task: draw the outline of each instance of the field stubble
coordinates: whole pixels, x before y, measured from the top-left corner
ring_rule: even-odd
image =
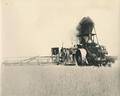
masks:
[[[117,67],[93,67],[89,67],[69,66],[54,65],[50,66],[49,65],[43,66],[38,66],[40,65],[35,66],[31,65],[33,66],[3,66],[2,69],[2,96],[120,96],[119,88],[120,90],[119,82],[120,80],[119,75],[119,68]]]

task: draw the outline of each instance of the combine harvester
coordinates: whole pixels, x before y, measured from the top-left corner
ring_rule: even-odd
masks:
[[[105,47],[106,46],[103,46],[99,44],[95,28],[94,23],[91,19],[90,17],[84,17],[80,22],[78,25],[76,29],[77,29],[78,33],[76,36],[79,42],[71,48],[63,48],[65,47],[60,48],[56,47],[57,48],[51,48],[53,60],[53,62],[56,62],[58,64],[66,64],[64,65],[76,64],[80,66],[111,66],[111,64],[115,62],[116,58],[115,56],[109,56],[107,51]],[[94,29],[94,33],[93,31]],[[84,53],[83,51],[84,49]]]
[[[95,29],[94,22],[88,17],[84,17],[80,22],[77,27],[78,34],[76,36],[78,40],[78,43],[74,45],[70,48],[65,48],[62,46],[61,48],[57,47],[51,48],[51,56],[33,56],[28,57],[16,58],[9,60],[4,60],[3,64],[9,64],[7,65],[14,64],[32,64],[32,65],[39,64],[37,65],[44,64],[55,64],[60,65],[58,64],[67,65],[76,65],[76,64],[80,66],[111,66],[112,62],[113,64],[117,58],[114,56],[109,56],[107,51],[105,47],[99,44],[97,36]],[[94,29],[94,34],[93,32]]]

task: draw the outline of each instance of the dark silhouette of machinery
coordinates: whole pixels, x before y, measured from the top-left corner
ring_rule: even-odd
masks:
[[[102,65],[106,66],[104,65],[108,64],[108,61],[110,62],[111,61],[112,63],[112,60],[110,60],[109,61],[107,56],[108,54],[108,53],[105,47],[99,44],[95,28],[94,23],[91,19],[90,17],[84,17],[79,24],[77,28],[78,32],[77,36],[79,40],[79,43],[78,48],[84,48],[85,49],[87,53],[86,56],[87,64],[90,65],[94,65],[98,66]],[[80,55],[76,55],[76,60],[78,65],[84,65],[77,59],[82,57]],[[80,52],[80,50],[78,49],[79,50],[75,53],[78,54],[77,52],[81,53]],[[94,34],[93,32],[94,29]]]
[[[77,28],[78,34],[76,36],[78,40],[79,41],[77,45],[73,45],[75,46],[72,48],[63,48],[62,46],[61,50],[54,48],[52,48],[53,53],[57,52],[57,54],[51,54],[56,56],[58,57],[57,59],[58,63],[65,64],[67,64],[69,61],[75,64],[76,63],[81,66],[88,66],[92,65],[97,66],[102,66],[100,65],[106,66],[106,65],[110,66],[112,65],[110,64],[115,62],[115,58],[111,56],[108,56],[108,53],[105,47],[99,44],[95,28],[94,23],[90,17],[84,17],[80,22],[77,27],[76,30]],[[86,51],[86,55],[84,60],[83,61],[82,55],[83,55],[81,51],[81,49],[84,49]],[[94,33],[93,31],[94,29]],[[58,51],[55,51],[56,50]]]

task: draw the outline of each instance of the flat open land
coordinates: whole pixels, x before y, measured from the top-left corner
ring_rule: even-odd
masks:
[[[120,90],[119,92],[120,86],[119,82],[120,80],[119,76],[120,76],[119,72],[120,72],[118,67],[113,66],[113,67],[88,67],[71,66],[55,65],[43,65],[45,66],[37,65],[15,66],[11,65],[13,66],[2,66],[2,96],[120,96]]]

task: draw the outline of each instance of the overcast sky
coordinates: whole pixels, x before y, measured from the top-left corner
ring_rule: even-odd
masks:
[[[76,30],[76,26],[77,26],[82,17],[87,16],[91,17],[95,24],[96,31],[98,35],[98,37],[100,44],[105,45],[108,50],[110,55],[116,55],[118,54],[119,32],[119,15],[120,9],[118,0],[2,0],[2,50],[3,54],[2,52],[3,57],[11,57],[26,56],[45,55],[49,55],[51,51],[51,47],[57,47],[55,46],[61,47],[63,42],[64,42],[64,46],[70,47],[73,41],[74,44]]]

